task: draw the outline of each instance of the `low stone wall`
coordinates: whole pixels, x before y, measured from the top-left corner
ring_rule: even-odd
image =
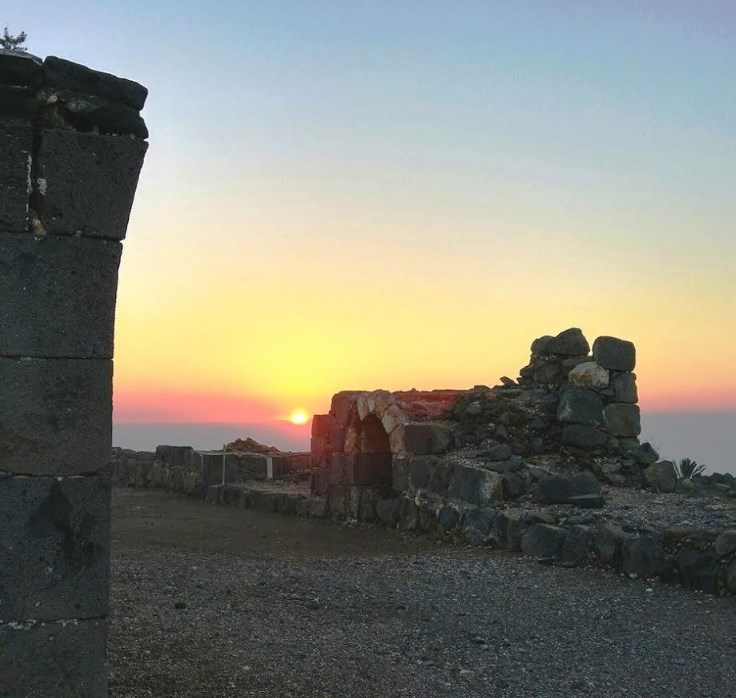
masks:
[[[226,453],[224,457],[222,451],[199,451],[187,446],[175,446],[161,445],[153,452],[142,452],[118,448],[113,449],[108,471],[114,486],[155,487],[205,498],[209,487],[213,485],[238,483],[247,481],[274,479],[278,480],[308,478],[309,453],[287,453],[271,456],[255,453]]]

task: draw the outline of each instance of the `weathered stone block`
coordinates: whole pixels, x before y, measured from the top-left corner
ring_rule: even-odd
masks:
[[[635,347],[632,342],[608,336],[601,336],[596,339],[593,344],[593,359],[604,368],[619,371],[633,371],[635,367],[636,357]]]
[[[675,491],[677,484],[677,476],[674,464],[668,460],[652,464],[642,472],[649,486],[654,488],[659,492],[670,493]]]
[[[430,491],[443,497],[447,496],[453,472],[450,464],[439,459],[433,464],[430,477],[429,487]]]
[[[327,439],[329,435],[329,428],[335,425],[336,421],[335,416],[328,414],[326,415],[314,415],[312,419],[311,434],[313,438],[318,438]]]
[[[342,517],[346,516],[348,512],[348,492],[346,488],[342,487],[333,487],[328,494],[329,506],[329,511],[333,516]]]
[[[564,427],[562,434],[562,445],[584,449],[593,449],[601,446],[606,443],[608,436],[605,432],[596,427],[578,424],[570,424]]]
[[[454,506],[450,504],[445,504],[440,510],[438,516],[438,523],[441,529],[446,532],[449,531],[457,526],[460,520],[460,515],[458,509]]]
[[[18,621],[26,619],[49,620],[98,617],[107,614],[109,591],[109,556],[110,488],[98,477],[45,478],[39,477],[3,477],[0,483],[0,621]]]
[[[622,544],[625,537],[624,531],[619,527],[613,524],[603,523],[596,527],[593,533],[592,542],[592,547],[595,554],[602,564],[611,567],[618,568],[621,561],[621,554]]]
[[[588,549],[588,545],[590,537],[590,529],[585,526],[572,526],[566,533],[559,555],[559,561],[562,566],[570,568],[584,565],[587,560]]]
[[[330,512],[328,496],[312,495],[310,498],[310,503],[309,512],[311,517],[316,518],[326,518]]]
[[[540,496],[545,501],[555,503],[569,503],[576,497],[591,495],[601,496],[601,485],[593,474],[589,472],[583,472],[570,475],[553,475],[541,478],[538,484]]]
[[[648,578],[658,575],[662,575],[665,569],[665,560],[660,542],[652,536],[646,535],[624,538],[622,546],[624,571],[632,577],[641,578]]]
[[[410,461],[408,457],[404,456],[394,456],[392,460],[392,488],[397,491],[404,492],[408,490],[410,486]]]
[[[464,538],[468,544],[475,546],[483,545],[489,542],[496,518],[498,514],[495,510],[487,508],[479,508],[468,511],[463,519],[462,532]]]
[[[395,497],[378,497],[375,502],[376,513],[379,520],[384,524],[390,528],[395,528],[399,520],[403,501],[403,497],[397,496]]]
[[[534,524],[522,535],[521,542],[521,548],[523,553],[533,557],[540,562],[551,562],[557,558],[562,547],[566,535],[564,530],[554,526],[542,524]]]
[[[675,555],[675,564],[678,570],[682,585],[687,589],[700,590],[713,595],[718,593],[718,555],[711,551],[702,551],[689,548],[683,548]]]
[[[446,427],[440,425],[428,423],[410,423],[405,426],[404,433],[404,447],[407,452],[419,455],[425,455],[438,454],[446,452],[452,444],[452,432]]]
[[[641,433],[640,412],[638,405],[619,403],[613,403],[606,406],[605,411],[605,417],[606,425],[610,433],[619,437],[636,437]]]
[[[76,238],[66,239],[50,236],[13,235],[0,233],[0,325],[3,331],[0,340],[0,354],[15,356],[112,358],[114,317],[118,268],[121,251],[121,243]]]
[[[720,533],[715,541],[714,547],[717,555],[722,556],[730,555],[736,551],[736,530],[730,529]]]
[[[359,393],[355,391],[341,391],[332,397],[330,414],[335,416],[337,423],[342,425],[346,424],[352,410],[355,409],[355,404]]]
[[[328,470],[329,483],[331,486],[344,484],[346,476],[346,456],[343,454],[332,454],[330,461],[329,472]]]
[[[143,108],[149,91],[143,86],[136,82],[107,73],[95,70],[77,63],[53,56],[49,56],[44,60],[45,82],[50,88],[68,90],[86,95],[92,95],[125,105],[138,111]]]
[[[569,372],[568,379],[571,385],[576,388],[585,389],[600,390],[609,386],[609,372],[605,369],[595,362],[585,362],[577,365]]]
[[[634,403],[638,402],[638,393],[635,374],[629,372],[621,374],[615,377],[612,382],[612,387],[614,391],[614,401],[620,403]]]
[[[498,473],[473,466],[457,464],[455,467],[449,491],[449,497],[480,506],[503,502],[503,477]]]
[[[390,486],[392,481],[392,454],[374,453],[352,454],[346,456],[345,481],[348,486],[360,485],[381,486]]]
[[[43,69],[41,59],[28,53],[9,50],[0,50],[0,85],[7,85],[37,87],[41,84],[43,77]]]
[[[30,171],[33,142],[33,132],[31,127],[0,125],[0,232],[25,232],[27,228]]]
[[[546,342],[544,346],[544,353],[565,356],[583,356],[588,354],[590,347],[580,328],[569,328]],[[534,343],[531,348],[534,354]]]
[[[415,456],[411,458],[410,467],[410,477],[412,487],[416,489],[428,489],[430,485],[432,471],[436,458],[429,456]]]
[[[111,443],[112,379],[112,362],[107,360],[48,359],[16,359],[0,358],[0,451],[0,470],[20,474],[47,475],[69,475],[96,472],[105,467],[109,459]]]
[[[558,420],[566,424],[580,424],[592,426],[603,426],[605,422],[602,399],[597,393],[587,390],[569,389],[562,394],[558,407],[557,416]]]
[[[140,139],[88,134],[62,130],[44,130],[42,134],[37,160],[37,212],[47,232],[58,235],[79,235],[122,240],[125,235],[139,175],[148,143]]]
[[[401,531],[415,531],[419,522],[419,508],[413,498],[406,497],[402,497],[401,502],[398,526]]]
[[[107,623],[102,620],[84,620],[64,623],[39,623],[28,626],[0,625],[0,688],[3,697],[22,698],[50,697],[59,698],[107,698],[107,673],[105,662],[107,635]]]

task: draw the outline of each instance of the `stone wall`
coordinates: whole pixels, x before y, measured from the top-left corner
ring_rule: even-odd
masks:
[[[428,488],[437,496],[481,505],[541,493],[536,475],[543,470],[567,470],[588,474],[589,486],[575,496],[596,496],[596,479],[612,484],[633,484],[642,480],[644,468],[658,459],[651,446],[639,444],[640,423],[635,373],[635,348],[631,342],[610,337],[596,338],[592,350],[580,329],[572,328],[554,336],[545,336],[532,342],[530,363],[520,370],[518,381],[503,376],[499,385],[492,388],[481,385],[465,391],[346,391],[334,395],[330,412],[313,418],[311,449],[313,464],[312,490],[315,494],[328,496],[334,512],[346,511],[354,487],[368,487],[408,493]]]
[[[147,146],[145,125],[139,114],[148,93],[141,85],[50,56],[43,61],[27,54],[0,50],[0,386],[0,693],[4,696],[107,696],[105,663],[109,586],[110,486],[99,473],[108,463],[111,437],[113,333],[118,266],[138,177]]]
[[[188,446],[159,445],[155,452],[141,452],[118,448],[113,449],[108,469],[113,485],[119,486],[160,488],[206,499],[209,487],[267,480],[294,481],[303,480],[309,476],[310,456],[306,453],[283,453],[271,455],[242,452],[224,453],[220,451],[200,451]]]

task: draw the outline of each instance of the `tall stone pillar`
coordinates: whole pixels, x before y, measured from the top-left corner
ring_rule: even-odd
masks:
[[[140,114],[148,92],[142,85],[50,56],[44,62],[30,55],[0,50],[0,695],[16,698],[95,697],[107,695],[106,652],[109,581],[110,487],[100,473],[110,458],[111,443],[113,337],[118,265],[148,134]]]

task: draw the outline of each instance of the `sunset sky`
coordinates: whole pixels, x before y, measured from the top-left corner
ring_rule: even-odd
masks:
[[[296,408],[324,413],[332,393],[342,389],[465,387],[518,375],[535,337],[578,325],[590,340],[604,333],[636,342],[640,403],[645,413],[704,410],[736,413],[736,5],[730,0],[473,1],[449,0],[237,2],[29,0],[2,7],[0,23],[28,32],[31,53],[58,55],[139,81],[151,90],[144,114],[152,135],[123,254],[118,302],[115,374],[115,423],[206,422],[246,424],[284,419]]]

